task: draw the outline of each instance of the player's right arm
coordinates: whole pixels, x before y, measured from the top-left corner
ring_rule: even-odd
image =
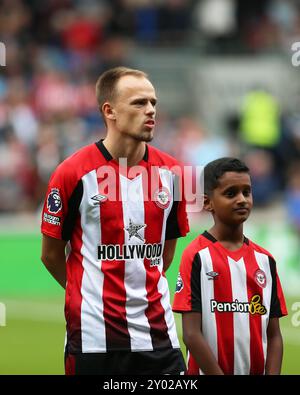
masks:
[[[207,375],[222,375],[224,374],[217,361],[211,349],[202,334],[201,322],[202,320],[201,313],[195,312],[182,312],[182,318],[183,340],[187,348],[197,363],[202,372]]]
[[[53,238],[43,234],[42,245],[42,254],[41,259],[46,268],[59,284],[65,289],[66,287],[66,259],[65,248],[67,243],[66,241]]]
[[[70,240],[78,213],[78,209],[81,201],[82,193],[82,182],[77,176],[75,171],[76,167],[71,162],[65,161],[55,170],[50,179],[42,212],[42,216],[41,231],[43,235],[41,260],[47,269],[60,285],[66,289],[66,254],[65,250],[67,242]]]

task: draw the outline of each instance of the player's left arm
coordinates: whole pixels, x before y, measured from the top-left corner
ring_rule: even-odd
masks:
[[[173,196],[177,196],[177,198],[173,203],[171,210],[168,216],[166,227],[165,242],[163,254],[163,268],[165,272],[171,264],[174,257],[177,242],[177,238],[186,236],[189,231],[189,227],[187,214],[186,209],[186,204],[183,193],[180,193],[180,183],[179,179],[180,178],[176,177],[177,182],[174,182],[174,187]],[[181,199],[178,198],[181,196]]]
[[[166,271],[169,267],[170,266],[174,256],[176,247],[177,239],[169,239],[171,240],[166,240],[165,243],[163,253],[163,270]]]
[[[279,375],[281,371],[281,367],[283,355],[283,342],[279,324],[279,319],[276,317],[270,318],[267,330],[267,353],[265,373],[267,375]]]

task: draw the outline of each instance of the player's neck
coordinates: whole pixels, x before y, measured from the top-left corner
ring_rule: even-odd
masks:
[[[219,242],[226,248],[229,250],[235,250],[241,248],[244,242],[243,225],[244,224],[241,224],[237,227],[232,228],[234,227],[227,226],[223,224],[215,224],[209,231],[210,234]]]
[[[143,158],[145,154],[146,145],[145,142],[135,141],[131,139],[129,140],[119,139],[113,138],[108,135],[103,141],[104,145],[113,158],[117,160],[121,158],[127,158],[127,166],[130,167],[138,164]]]

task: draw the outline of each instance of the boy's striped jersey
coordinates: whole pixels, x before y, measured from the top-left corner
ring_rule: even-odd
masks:
[[[223,247],[209,232],[205,232],[193,241],[184,251],[180,265],[173,305],[173,311],[183,313],[192,311],[201,313],[202,321],[202,332],[218,362],[225,374],[264,374],[267,348],[267,327],[270,318],[283,316],[287,314],[284,297],[273,257],[265,250],[246,238],[241,249],[234,251],[230,251]],[[188,374],[201,374],[200,370],[192,355],[188,354]]]

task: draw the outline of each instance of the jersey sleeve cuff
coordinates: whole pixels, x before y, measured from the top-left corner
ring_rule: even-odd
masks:
[[[41,232],[41,233],[45,235],[59,240],[63,240],[61,236],[60,236],[55,233],[51,232],[47,230],[42,229]]]

